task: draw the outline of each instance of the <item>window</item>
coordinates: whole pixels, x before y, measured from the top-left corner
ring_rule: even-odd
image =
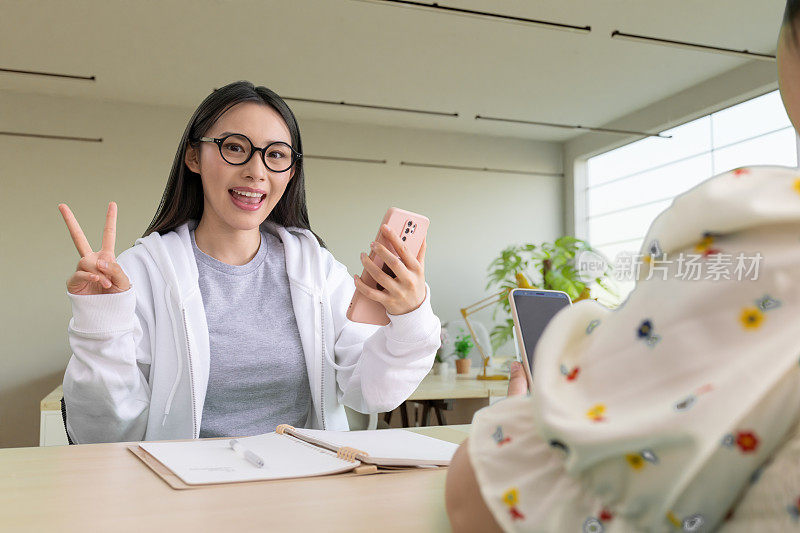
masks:
[[[798,166],[798,146],[797,137],[786,114],[778,90],[663,132],[673,138],[647,138],[589,159],[586,192],[586,225],[589,242],[613,261],[619,252],[638,253],[650,224],[671,202],[673,198],[712,176],[741,166],[764,165]],[[627,285],[622,292],[633,288]]]

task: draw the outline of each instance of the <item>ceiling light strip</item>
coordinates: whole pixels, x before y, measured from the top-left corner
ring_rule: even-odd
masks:
[[[479,115],[475,115],[475,120],[483,120],[501,122],[524,124],[565,129],[580,130],[603,133],[607,133],[631,135],[637,135],[645,137],[672,138],[672,135],[665,135],[658,133],[641,132],[639,131],[587,126],[555,123],[495,117],[491,117]]]
[[[351,103],[343,101],[336,101],[315,99],[283,96],[283,100],[291,101],[331,105],[354,107],[369,109],[380,110],[393,111],[411,113],[450,117],[457,117],[460,115],[456,112],[452,113],[417,109],[396,107],[355,103]]]
[[[309,159],[330,160],[334,161],[355,162],[365,163],[380,164],[386,164],[387,160],[366,159],[360,158],[341,157],[335,156],[313,155],[308,154],[303,156],[303,159]]]
[[[32,75],[48,77],[52,77],[72,79],[87,81],[96,81],[96,77],[94,75],[90,76],[84,76],[65,74],[23,70],[14,69],[0,68],[0,72],[16,74]]]
[[[0,131],[0,135],[24,137],[29,138],[36,138],[60,140],[68,140],[86,142],[103,142],[103,138],[92,138],[69,136],[50,135],[40,134],[36,134],[17,132]]]
[[[390,5],[415,8],[425,10],[436,11],[449,14],[491,19],[518,24],[531,25],[551,29],[555,29],[583,33],[591,33],[591,26],[580,26],[515,16],[485,11],[443,5],[435,2],[425,2],[410,0],[357,0],[359,1],[385,5]]]
[[[754,52],[745,49],[739,50],[709,45],[666,39],[640,35],[624,33],[615,29],[611,34],[611,38],[617,38],[623,40],[648,44],[660,45],[727,55],[749,59],[754,59],[773,62],[776,61],[776,55]]]
[[[516,170],[506,169],[500,169],[484,167],[478,167],[462,166],[438,164],[411,162],[401,161],[400,166],[407,166],[427,168],[433,168],[457,170],[477,171],[499,173],[530,175],[550,177],[563,177],[564,173],[553,173],[533,171]]]

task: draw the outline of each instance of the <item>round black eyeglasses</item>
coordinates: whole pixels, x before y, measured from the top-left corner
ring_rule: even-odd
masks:
[[[201,137],[199,141],[217,143],[221,157],[228,163],[232,165],[244,165],[249,161],[255,152],[261,152],[262,159],[268,170],[275,172],[284,172],[290,169],[302,155],[285,142],[273,142],[263,148],[256,147],[248,137],[242,134],[230,134],[220,138]]]

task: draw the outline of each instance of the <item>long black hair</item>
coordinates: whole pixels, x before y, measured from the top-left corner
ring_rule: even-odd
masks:
[[[795,25],[800,14],[800,0],[787,0],[784,15],[783,25],[790,30],[791,41],[794,46],[797,46],[797,32]]]
[[[190,219],[199,220],[203,214],[204,202],[202,184],[199,174],[193,172],[186,165],[184,159],[187,146],[198,147],[202,138],[221,115],[233,106],[242,102],[255,102],[268,105],[280,114],[289,129],[292,147],[299,153],[303,152],[299,128],[295,116],[284,100],[274,92],[264,86],[257,86],[247,81],[238,81],[215,90],[206,97],[193,114],[181,138],[164,192],[155,216],[143,236],[156,232],[163,234],[175,229]],[[292,226],[311,230],[306,202],[303,161],[302,157],[296,161],[294,172],[282,196],[266,219],[282,226]],[[324,242],[315,235],[322,246]]]

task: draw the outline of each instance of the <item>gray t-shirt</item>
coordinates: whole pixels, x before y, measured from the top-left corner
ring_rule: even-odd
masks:
[[[284,423],[304,428],[311,406],[311,396],[305,360],[291,298],[282,242],[275,236],[262,231],[260,247],[255,257],[245,265],[233,266],[219,261],[201,251],[196,245],[194,231],[190,232],[199,274],[199,283],[208,323],[210,347],[210,372],[199,437],[249,436],[273,431],[278,424]]]

